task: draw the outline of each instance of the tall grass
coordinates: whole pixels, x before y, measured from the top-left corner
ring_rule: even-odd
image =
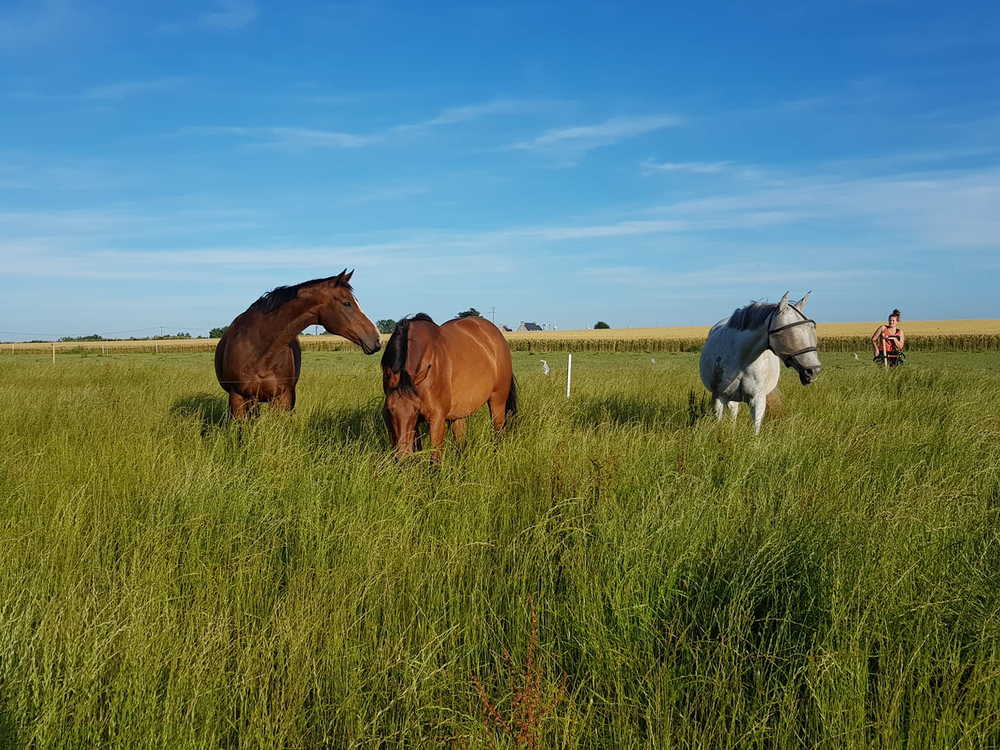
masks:
[[[979,748],[1000,745],[1000,355],[927,354],[890,373],[846,355],[826,355],[824,376],[810,389],[783,380],[784,407],[754,439],[745,415],[735,427],[706,419],[694,355],[584,354],[574,358],[574,398],[564,399],[560,357],[547,378],[533,355],[515,356],[523,403],[514,429],[495,440],[484,418],[473,419],[464,453],[449,449],[442,466],[390,459],[381,423],[377,359],[354,353],[307,353],[296,413],[268,413],[248,426],[229,425],[207,353],[152,357],[0,357],[0,738],[7,747],[126,748],[513,747],[531,737],[542,747]],[[534,727],[506,733],[501,718],[524,716],[524,700],[538,700]]]

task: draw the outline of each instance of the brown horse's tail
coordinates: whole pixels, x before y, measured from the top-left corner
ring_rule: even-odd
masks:
[[[510,388],[505,407],[505,413],[508,418],[517,414],[517,386],[515,378],[512,373],[511,377]]]

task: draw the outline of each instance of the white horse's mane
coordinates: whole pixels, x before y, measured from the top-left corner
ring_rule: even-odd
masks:
[[[727,323],[727,327],[737,330],[752,330],[763,326],[778,307],[778,303],[753,302],[747,306],[735,309]]]

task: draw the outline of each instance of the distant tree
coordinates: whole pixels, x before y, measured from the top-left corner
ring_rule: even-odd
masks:
[[[609,324],[603,321],[599,321],[594,325],[594,329],[608,329],[610,328]]]
[[[475,317],[481,317],[481,313],[474,307],[470,307],[468,310],[458,313],[456,317],[460,318]]]
[[[209,338],[221,338],[225,333],[228,329],[229,326],[223,326],[221,327],[217,327],[210,329],[209,334]]]
[[[96,341],[104,340],[103,337],[97,334],[74,337],[68,336],[59,338],[59,342],[73,342]]]
[[[392,333],[396,325],[396,321],[391,319],[381,319],[376,322],[376,326],[380,333],[387,334]]]
[[[177,339],[191,339],[192,335],[188,332],[179,332],[175,334],[170,334],[159,336],[154,336],[153,338],[154,340]]]

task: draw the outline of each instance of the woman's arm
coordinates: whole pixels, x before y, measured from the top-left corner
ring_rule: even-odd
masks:
[[[871,338],[871,342],[873,346],[874,354],[877,356],[880,350],[879,345],[882,334],[885,328],[885,325],[881,325],[874,333]]]

